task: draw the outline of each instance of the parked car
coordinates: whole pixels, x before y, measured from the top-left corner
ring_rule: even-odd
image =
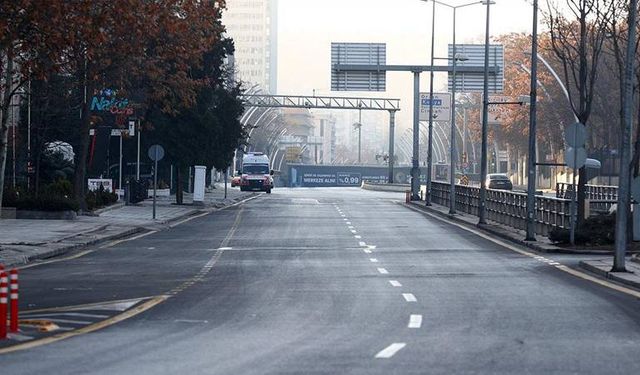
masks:
[[[506,190],[513,190],[513,185],[507,175],[503,173],[494,173],[489,175],[488,173],[486,182],[487,188],[491,189]]]
[[[241,176],[234,176],[231,180],[231,187],[236,187],[241,185]]]

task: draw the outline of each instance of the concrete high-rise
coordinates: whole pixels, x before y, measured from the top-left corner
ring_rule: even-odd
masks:
[[[227,33],[235,42],[234,64],[237,72],[236,78],[250,85],[258,84],[265,91],[275,95],[277,91],[277,13],[278,7],[277,0],[226,0],[227,9],[223,16],[223,23],[227,29]]]

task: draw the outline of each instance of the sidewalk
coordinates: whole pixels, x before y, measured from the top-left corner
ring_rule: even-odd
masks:
[[[580,268],[593,274],[640,290],[640,257],[627,257],[626,266],[627,272],[610,272],[612,265],[612,252],[606,251],[595,251],[566,249],[554,245],[547,237],[537,236],[537,241],[533,242],[525,241],[525,232],[495,223],[479,226],[477,217],[466,213],[458,213],[451,216],[447,207],[437,205],[425,206],[424,201],[412,201],[406,206],[436,215],[445,219],[478,229],[508,241],[528,248],[538,252],[545,253],[571,254],[578,262]],[[602,255],[603,259],[594,260],[585,258],[594,255]]]
[[[162,230],[172,223],[200,213],[209,212],[255,195],[255,193],[241,192],[236,188],[228,190],[228,197],[224,200],[224,185],[217,185],[216,189],[208,190],[205,196],[205,204],[201,206],[191,205],[193,195],[185,193],[184,199],[185,205],[180,206],[174,205],[175,197],[157,197],[156,220],[152,219],[152,199],[130,206],[118,204],[99,211],[98,216],[80,216],[75,220],[0,220],[0,264],[7,266],[19,265],[60,255],[81,248],[129,236],[151,230]]]

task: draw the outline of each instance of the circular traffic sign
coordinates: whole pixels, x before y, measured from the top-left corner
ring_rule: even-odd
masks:
[[[565,162],[567,167],[572,168],[578,169],[584,166],[586,162],[587,156],[586,150],[583,148],[578,148],[568,147],[565,152]]]
[[[162,160],[165,154],[165,150],[164,149],[161,145],[157,144],[153,145],[149,148],[148,153],[149,158],[153,161],[158,161]]]
[[[565,140],[568,146],[575,148],[583,148],[585,144],[586,140],[586,127],[582,124],[578,122],[568,125],[565,131]]]

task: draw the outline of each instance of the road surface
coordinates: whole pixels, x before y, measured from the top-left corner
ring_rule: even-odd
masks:
[[[0,371],[4,374],[301,374],[448,374],[459,373],[512,374],[521,373],[640,374],[640,302],[634,297],[563,272],[556,263],[522,255],[468,231],[401,206],[403,195],[339,188],[333,189],[275,189],[273,193],[164,231],[113,245],[76,258],[22,270],[22,301],[28,317],[53,320],[66,334],[88,332],[44,345],[0,355]],[[94,324],[104,324],[104,328],[92,332]],[[122,314],[129,314],[127,319],[117,322]]]

